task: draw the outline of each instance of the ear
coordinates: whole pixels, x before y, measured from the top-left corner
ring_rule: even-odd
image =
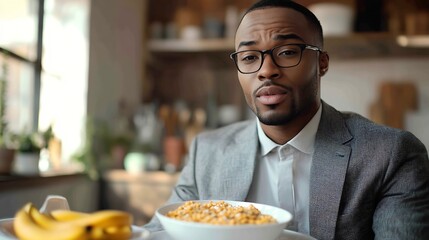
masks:
[[[319,54],[319,72],[320,76],[324,76],[327,72],[329,68],[329,57],[328,53],[324,51]]]

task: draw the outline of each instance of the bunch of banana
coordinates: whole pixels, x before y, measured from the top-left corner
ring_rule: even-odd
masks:
[[[89,214],[79,212],[64,210],[58,210],[54,211],[49,214],[42,214],[32,203],[28,203],[16,213],[14,221],[14,230],[17,237],[22,240],[122,240],[129,239],[132,234],[131,226],[132,222],[132,218],[130,214],[122,211],[112,210],[104,210]]]

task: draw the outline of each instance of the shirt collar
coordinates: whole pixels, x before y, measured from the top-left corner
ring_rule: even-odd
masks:
[[[313,117],[301,131],[293,138],[284,145],[289,144],[300,151],[311,155],[314,151],[314,145],[316,134],[320,121],[322,109],[322,105],[320,105],[319,109]],[[265,156],[275,148],[282,146],[269,139],[263,131],[260,123],[258,118],[257,120],[257,125],[258,135],[259,141],[261,145],[261,152],[262,156]]]
[[[274,142],[269,138],[266,135],[262,129],[261,126],[259,119],[257,119],[257,124],[258,136],[261,147],[261,152],[262,156],[265,156],[275,148],[280,146],[282,146]]]

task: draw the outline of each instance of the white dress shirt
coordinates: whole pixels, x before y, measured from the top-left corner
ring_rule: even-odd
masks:
[[[250,190],[246,200],[250,202],[254,202],[266,204],[282,208],[292,213],[293,217],[293,221],[288,227],[289,229],[309,234],[309,198],[310,172],[314,150],[314,146],[315,138],[321,115],[322,107],[321,105],[317,112],[306,126],[292,139],[283,145],[277,144],[267,137],[261,128],[259,120],[257,122],[259,142],[260,142],[260,160],[257,166]]]

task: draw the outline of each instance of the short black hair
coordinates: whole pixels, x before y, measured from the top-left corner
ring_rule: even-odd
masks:
[[[249,13],[255,10],[269,8],[274,7],[278,7],[289,8],[297,11],[303,14],[310,23],[314,26],[323,47],[323,32],[322,27],[319,20],[318,19],[309,9],[304,6],[297,3],[291,0],[262,0],[255,3],[249,8],[247,10],[244,14],[241,20]]]

